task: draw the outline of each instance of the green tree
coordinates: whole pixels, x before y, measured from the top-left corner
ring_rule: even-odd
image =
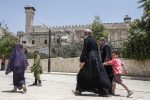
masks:
[[[1,40],[0,38],[0,57],[2,55],[6,55],[4,56],[8,57],[14,48],[16,43],[17,43],[18,39],[18,38],[13,35],[12,34],[12,33],[8,31],[8,28],[5,28],[1,27],[2,31],[2,33],[5,35],[3,35]]]
[[[0,42],[0,55],[4,55],[3,54],[8,57],[14,48],[16,43],[16,41],[12,39],[8,38],[4,38],[6,39],[1,39]]]
[[[138,2],[143,4],[140,7],[144,8],[143,16],[139,19],[133,21],[130,26],[131,26],[130,31],[129,29],[129,33],[128,42],[127,40],[124,44],[124,47],[122,53],[123,53],[123,57],[137,59],[149,59],[150,57],[150,38],[149,40],[150,36],[150,0],[141,0]]]
[[[138,2],[143,4],[138,8],[143,8],[144,10],[142,18],[141,17],[143,24],[144,22],[144,28],[150,37],[150,0],[141,0]]]
[[[96,40],[99,40],[100,37],[104,37],[107,38],[108,37],[108,33],[105,28],[102,22],[101,21],[99,16],[95,16],[95,18],[92,24],[92,28],[93,34]]]

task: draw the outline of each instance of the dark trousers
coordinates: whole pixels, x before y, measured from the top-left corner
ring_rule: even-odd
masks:
[[[1,70],[5,70],[5,64],[3,63],[1,63]]]

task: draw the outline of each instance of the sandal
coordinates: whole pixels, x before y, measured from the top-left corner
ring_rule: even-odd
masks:
[[[76,91],[72,90],[72,92],[76,95],[81,95],[81,92],[78,90],[74,90]]]
[[[18,92],[16,91],[18,90],[14,89],[10,92]]]
[[[129,91],[127,97],[130,97],[133,93],[133,91]]]
[[[25,94],[27,90],[26,87],[23,87],[23,91]]]
[[[17,87],[15,85],[14,88],[11,92],[17,92]]]

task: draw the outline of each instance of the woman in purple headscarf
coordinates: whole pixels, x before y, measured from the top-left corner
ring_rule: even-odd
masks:
[[[25,92],[27,91],[25,84],[25,79],[24,74],[26,69],[28,65],[28,62],[26,56],[23,51],[23,46],[19,44],[18,43],[12,53],[10,58],[8,64],[6,71],[5,75],[6,74],[7,74],[11,72],[12,70],[13,74],[13,80],[14,90],[13,88],[12,92],[16,92],[18,88],[20,91],[22,88],[24,93]]]

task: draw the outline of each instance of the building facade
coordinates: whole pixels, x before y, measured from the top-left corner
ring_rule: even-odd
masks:
[[[25,8],[26,19],[25,32],[19,32],[17,33],[20,38],[20,42],[23,44],[26,44],[31,47],[42,49],[47,48],[47,50],[50,42],[48,41],[51,40],[51,45],[55,45],[57,43],[61,41],[62,45],[67,45],[70,43],[81,43],[84,30],[87,28],[91,29],[92,28],[91,24],[83,25],[76,25],[58,26],[53,26],[48,27],[44,25],[38,26],[34,25],[34,17],[36,9],[31,5],[27,5]],[[117,48],[121,46],[122,40],[123,40],[127,39],[128,35],[129,25],[131,21],[131,19],[127,14],[124,19],[124,22],[120,23],[104,23],[105,28],[106,28],[109,33],[108,40],[114,48]]]

